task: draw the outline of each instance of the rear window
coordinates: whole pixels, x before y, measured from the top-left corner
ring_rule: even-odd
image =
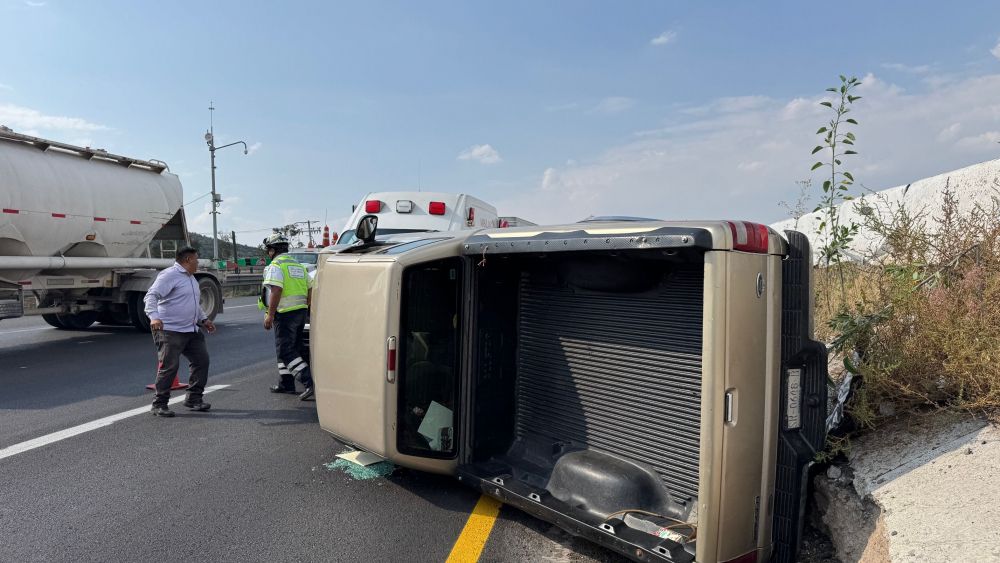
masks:
[[[298,262],[302,264],[317,264],[318,258],[318,254],[314,253],[290,253],[288,255]]]
[[[436,238],[422,239],[392,246],[384,250],[376,251],[377,254],[395,255],[402,254],[411,250],[425,246],[443,240],[448,240],[445,236]]]
[[[395,229],[385,228],[377,228],[376,233],[376,237],[387,235],[407,233],[429,232],[427,230],[399,228]],[[338,245],[346,245],[351,244],[357,241],[353,230],[349,230],[344,233],[337,242]]]

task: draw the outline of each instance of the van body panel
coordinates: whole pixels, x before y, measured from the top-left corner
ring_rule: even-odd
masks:
[[[724,427],[721,491],[718,507],[720,518],[717,559],[724,561],[733,559],[757,548],[761,511],[766,500],[759,497],[762,471],[761,457],[764,440],[764,416],[768,375],[776,377],[777,373],[767,374],[767,314],[770,307],[761,283],[767,284],[768,260],[776,260],[768,255],[733,252],[729,254],[727,294],[726,327],[727,332],[725,386],[723,393],[729,395],[729,406],[724,416]]]
[[[767,261],[767,271],[765,291],[767,295],[766,362],[766,372],[769,376],[765,379],[764,402],[761,478],[760,493],[761,503],[757,543],[760,559],[765,561],[770,558],[772,547],[775,483],[776,476],[780,392],[782,312],[783,308],[782,295],[783,274],[782,257],[769,257]]]
[[[318,414],[321,427],[344,441],[383,457],[387,456],[386,440],[389,433],[385,424],[388,391],[393,387],[386,385],[386,342],[393,322],[389,313],[397,308],[399,268],[394,262],[359,262],[347,256],[337,255],[321,262],[318,284],[324,289],[314,294],[311,327],[312,340],[311,351]],[[339,273],[330,266],[351,264],[349,269]],[[336,376],[328,377],[332,366],[347,366],[336,371]],[[334,333],[336,338],[316,338]]]
[[[725,380],[727,331],[726,327],[729,278],[727,274],[730,256],[729,252],[706,252],[705,257],[705,295],[703,317],[704,334],[703,347],[702,382],[701,441],[699,476],[699,494],[698,529],[699,537],[713,540],[697,542],[697,561],[716,561],[717,544],[715,540],[719,534],[718,508],[721,498],[725,396]]]

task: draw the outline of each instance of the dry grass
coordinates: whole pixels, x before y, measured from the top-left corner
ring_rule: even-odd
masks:
[[[837,346],[847,357],[854,350],[860,359],[847,367],[861,377],[862,384],[848,404],[848,411],[859,424],[871,428],[894,414],[930,408],[971,411],[996,416],[1000,411],[1000,199],[987,208],[980,207],[960,215],[958,202],[949,190],[943,209],[930,211],[886,206],[868,209],[864,228],[876,231],[888,242],[879,256],[870,256],[863,264],[846,264],[816,270],[816,336]]]

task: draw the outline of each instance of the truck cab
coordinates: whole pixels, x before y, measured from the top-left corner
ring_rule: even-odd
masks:
[[[807,238],[790,230],[783,236],[762,225],[739,221],[669,222],[602,221],[586,224],[435,233],[408,242],[367,244],[319,258],[312,316],[315,331],[312,361],[320,425],[340,440],[406,467],[453,476],[491,496],[636,560],[678,562],[795,561],[800,539],[808,466],[825,441],[826,351],[811,335],[810,254]]]
[[[357,242],[354,233],[362,216],[375,215],[379,218],[379,235],[387,235],[420,232],[437,232],[494,228],[500,226],[496,208],[480,199],[470,195],[453,193],[400,191],[368,193],[354,208],[351,216],[338,240],[337,245],[349,245]]]

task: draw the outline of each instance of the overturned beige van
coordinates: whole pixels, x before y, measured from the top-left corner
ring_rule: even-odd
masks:
[[[320,257],[312,314],[312,362],[320,424],[338,439],[406,467],[452,475],[502,501],[639,561],[795,561],[800,540],[808,465],[825,441],[826,395],[826,351],[811,338],[810,253],[806,236],[791,231],[782,236],[762,225],[738,221],[658,222],[611,221],[456,233],[427,233],[424,238],[393,243],[375,242]]]

